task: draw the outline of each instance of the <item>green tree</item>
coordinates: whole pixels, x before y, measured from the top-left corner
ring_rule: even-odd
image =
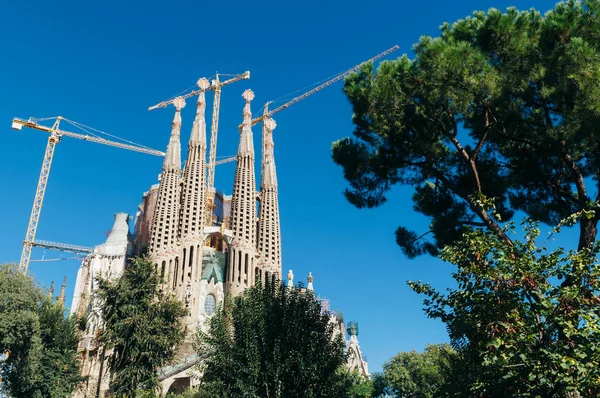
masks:
[[[402,397],[414,397],[431,398],[441,396],[442,389],[451,373],[451,362],[456,355],[453,349],[447,344],[438,344],[436,345],[428,345],[425,350],[421,353],[415,351],[399,353],[384,365],[382,374],[376,377],[380,379],[378,383],[377,395],[382,395],[386,393]]]
[[[77,353],[78,338],[76,331],[76,320],[72,317],[66,317],[62,302],[53,303],[51,297],[38,286],[32,278],[19,272],[16,266],[11,264],[0,265],[0,341],[0,352],[6,355],[0,362],[0,376],[2,383],[0,390],[16,398],[62,398],[70,396],[82,381]]]
[[[198,353],[202,361],[199,369],[203,374],[203,390],[211,392],[213,397],[284,397],[288,398],[331,397],[345,397],[349,387],[347,373],[342,370],[346,357],[342,335],[337,335],[328,313],[323,312],[313,293],[299,288],[290,289],[273,282],[260,285],[247,289],[241,296],[227,302],[225,308],[217,311],[211,320],[209,333],[198,332]]]
[[[476,230],[467,232],[462,240],[442,250],[441,258],[458,267],[453,274],[458,286],[443,294],[424,283],[408,282],[415,291],[426,296],[424,303],[428,316],[442,320],[446,325],[453,347],[458,351],[458,357],[451,364],[455,369],[445,391],[447,396],[464,397],[564,397],[570,391],[577,391],[584,397],[597,397],[600,393],[600,369],[597,365],[600,358],[600,300],[596,294],[600,289],[600,269],[597,259],[600,246],[565,253],[562,249],[551,251],[538,247],[536,241],[540,232],[534,223],[524,223],[525,237],[523,241],[514,239],[511,245],[490,231]],[[582,280],[580,285],[567,285],[560,283],[567,278]],[[514,226],[510,223],[505,229],[506,234],[512,233]]]
[[[134,397],[137,390],[154,392],[158,387],[157,370],[167,364],[173,358],[175,350],[186,334],[183,319],[188,312],[177,298],[164,292],[161,287],[162,281],[151,262],[137,257],[127,264],[121,277],[113,281],[100,278],[98,282],[98,296],[101,301],[101,309],[104,325],[100,338],[106,349],[112,351],[108,361],[108,365],[112,374],[112,388],[116,396]]]
[[[585,212],[590,216],[579,218],[579,248],[592,247],[597,234],[600,169],[600,0],[568,1],[560,3],[544,16],[534,10],[520,12],[513,8],[504,13],[493,9],[442,27],[439,38],[424,37],[414,47],[415,59],[403,57],[395,61],[382,62],[376,73],[370,64],[346,79],[344,90],[353,108],[354,137],[343,139],[333,144],[333,160],[342,167],[350,186],[345,193],[349,201],[359,207],[375,207],[385,202],[387,191],[396,184],[414,187],[414,209],[431,219],[429,230],[416,232],[401,226],[396,230],[396,240],[408,257],[429,253],[436,256],[446,244],[453,244],[468,227],[483,227],[510,241],[485,204],[493,203],[501,220],[509,220],[517,209],[523,211],[536,220],[553,225],[575,212]]]
[[[371,398],[375,397],[375,389],[372,380],[362,375],[357,371],[348,371],[347,375],[349,387],[348,389],[347,398]]]

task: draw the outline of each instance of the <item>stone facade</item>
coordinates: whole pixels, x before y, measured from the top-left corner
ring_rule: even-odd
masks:
[[[132,254],[132,243],[128,224],[129,216],[125,213],[116,213],[114,224],[105,243],[95,247],[93,253],[87,256],[82,263],[78,272],[71,310],[72,314],[84,319],[86,324],[78,348],[82,361],[82,375],[87,377],[85,384],[74,396],[78,398],[103,396],[109,385],[110,379],[106,364],[106,359],[110,352],[105,352],[97,343],[98,332],[103,328],[102,315],[95,293],[97,277],[110,278],[116,278],[121,275],[125,266],[127,257]]]
[[[199,382],[193,370],[195,358],[192,343],[194,331],[198,328],[207,330],[208,320],[218,306],[223,304],[226,293],[235,297],[256,282],[257,278],[282,277],[281,243],[277,180],[272,132],[276,125],[273,119],[267,118],[263,124],[263,133],[260,192],[256,191],[255,172],[255,161],[250,104],[255,95],[249,89],[244,92],[243,122],[241,127],[232,195],[213,194],[206,182],[206,156],[207,146],[205,117],[207,80],[202,78],[197,82],[200,89],[187,150],[187,160],[182,171],[180,135],[182,125],[181,110],[186,105],[182,98],[174,99],[175,113],[159,183],[144,194],[136,216],[133,241],[128,233],[127,214],[117,214],[112,232],[104,245],[100,245],[84,261],[79,272],[73,302],[73,311],[87,316],[87,327],[80,346],[82,355],[84,375],[89,376],[89,382],[77,397],[103,397],[110,381],[104,359],[111,354],[96,347],[97,331],[102,328],[102,319],[94,299],[95,277],[99,275],[115,277],[121,274],[127,255],[147,255],[164,278],[164,289],[174,292],[185,304],[189,311],[186,321],[190,334],[178,350],[176,363],[161,370],[159,374],[164,393],[176,392]],[[207,196],[215,197],[214,204],[208,204]],[[312,291],[312,275],[308,286]]]

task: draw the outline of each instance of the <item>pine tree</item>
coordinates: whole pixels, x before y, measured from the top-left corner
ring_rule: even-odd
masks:
[[[414,46],[415,58],[403,57],[395,61],[383,62],[375,73],[371,64],[347,78],[344,90],[353,108],[354,137],[340,140],[333,145],[333,160],[341,166],[350,185],[345,194],[349,201],[359,207],[374,207],[386,202],[386,192],[397,183],[414,187],[414,209],[431,219],[430,229],[418,233],[401,226],[396,230],[396,240],[408,257],[429,253],[435,255],[447,244],[453,244],[468,227],[489,229],[509,243],[498,222],[491,214],[491,207],[502,221],[509,220],[518,209],[537,220],[553,225],[574,213],[584,214],[579,219],[579,249],[592,246],[596,238],[600,209],[598,202],[600,172],[600,0],[570,1],[560,3],[544,16],[534,10],[520,11],[510,7],[505,13],[493,9],[441,27],[441,37],[424,37]]]

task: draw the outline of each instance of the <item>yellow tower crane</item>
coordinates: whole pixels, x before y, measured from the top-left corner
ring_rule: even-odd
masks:
[[[60,124],[63,120],[72,124],[87,132],[86,128],[101,133],[101,132],[65,118],[58,116],[55,121],[52,127],[43,126],[37,123],[43,119],[37,119],[31,118],[27,120],[16,118],[13,119],[12,128],[16,130],[21,130],[23,126],[45,132],[50,134],[48,140],[36,191],[25,239],[23,243],[23,249],[19,265],[19,269],[23,272],[27,272],[28,267],[30,260],[32,248],[35,246],[57,249],[77,253],[84,253],[89,252],[89,248],[42,241],[36,242],[35,237],[43,202],[56,144],[65,136],[147,154],[164,157],[165,153],[133,143],[128,144],[109,140],[99,137],[90,132],[90,135],[75,133],[59,129]],[[44,120],[55,119],[53,118],[46,118]]]
[[[221,164],[230,162],[236,160],[236,156],[216,161],[216,153],[218,134],[221,88],[241,80],[246,80],[250,78],[250,72],[247,71],[242,74],[237,75],[230,79],[224,81],[220,81],[220,76],[226,76],[222,74],[216,74],[215,80],[212,80],[211,84],[205,91],[214,91],[214,95],[212,117],[210,142],[209,159],[207,163],[207,187],[206,220],[208,225],[212,225],[212,219],[215,205],[214,204],[215,186],[214,188],[215,172],[215,166]],[[155,105],[148,108],[149,111],[160,108],[164,108],[173,103],[174,99],[163,101]],[[180,97],[186,99],[197,95],[202,90],[194,90]]]

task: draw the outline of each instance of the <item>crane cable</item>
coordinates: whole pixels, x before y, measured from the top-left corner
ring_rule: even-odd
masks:
[[[309,85],[299,89],[295,91],[280,97],[275,100],[269,102],[269,104],[273,104],[285,101],[287,98],[300,92],[304,92],[316,86],[325,82],[333,79],[348,72],[348,70],[346,70],[333,75],[332,75],[312,84]]]
[[[62,119],[75,127],[76,127],[93,136],[100,138],[102,138],[88,130],[92,130],[98,133],[127,143],[141,148],[148,149],[152,149],[148,147],[122,138],[102,131],[82,124],[65,118]]]

